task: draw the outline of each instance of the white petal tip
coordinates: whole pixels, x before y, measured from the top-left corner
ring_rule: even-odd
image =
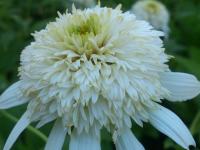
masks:
[[[131,150],[129,149],[138,150],[145,150],[145,148],[143,146],[136,138],[133,134],[131,130],[129,129],[124,129],[123,131],[119,133],[118,138],[117,136],[115,144],[116,146],[116,150]]]
[[[161,132],[169,137],[174,140],[174,141],[185,149],[189,149],[189,146],[194,145],[192,146],[196,146],[195,140],[193,138],[190,132],[186,126],[184,124],[174,113],[163,107],[159,105],[158,104],[158,109],[153,110],[149,110],[149,116],[150,116],[149,120],[152,125]]]
[[[195,76],[194,76],[190,74],[183,73],[169,72],[165,72],[161,74],[160,75],[161,84],[170,92],[165,98],[171,101],[184,101],[195,98],[197,96],[200,94],[200,83]]]
[[[15,83],[8,88],[0,97],[0,109],[6,109],[11,108],[16,106],[21,105],[29,101],[28,100],[28,99],[22,96],[21,89],[20,89],[22,84],[21,81],[19,81]]]

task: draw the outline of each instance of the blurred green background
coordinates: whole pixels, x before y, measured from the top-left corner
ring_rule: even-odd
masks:
[[[4,91],[9,85],[18,80],[18,75],[17,71],[19,64],[20,54],[23,48],[30,43],[33,39],[30,34],[37,30],[44,28],[47,23],[54,20],[57,15],[57,11],[65,12],[66,8],[71,8],[71,3],[67,0],[0,0],[0,93]],[[175,56],[177,58],[170,60],[170,66],[173,71],[179,71],[192,73],[200,79],[200,0],[162,0],[170,12],[171,16],[170,25],[171,32],[170,33],[169,40],[165,41],[166,52]],[[200,97],[198,97],[194,100],[182,103],[174,103],[164,102],[164,105],[174,111],[186,124],[190,129],[197,143],[197,150],[200,145]],[[147,150],[181,150],[181,148],[165,136],[161,134],[148,124],[144,124],[144,128],[140,128],[135,125],[133,127],[133,131],[137,136],[138,138],[143,144]],[[20,137],[14,146],[12,150],[41,150],[44,148],[46,137],[51,129],[52,123],[38,130],[31,128],[27,129]],[[17,120],[27,107],[24,106],[19,107],[4,111],[0,111],[0,150],[1,150],[4,143]],[[115,7],[120,2],[124,11],[129,10],[135,1],[133,0],[101,0],[103,6]],[[113,150],[115,149],[110,135],[106,131],[102,131],[102,150]],[[69,138],[67,138],[63,149],[68,149]]]

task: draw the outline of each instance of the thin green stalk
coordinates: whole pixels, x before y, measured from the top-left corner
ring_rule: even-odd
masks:
[[[199,126],[200,120],[200,110],[195,117],[194,120],[191,125],[190,130],[192,134],[195,134],[196,131]]]
[[[35,128],[29,125],[27,128],[27,130],[34,134],[44,141],[45,143],[47,140],[47,136],[45,135],[41,132]],[[17,123],[18,119],[9,113],[3,110],[0,111],[2,115],[11,121],[15,123]]]

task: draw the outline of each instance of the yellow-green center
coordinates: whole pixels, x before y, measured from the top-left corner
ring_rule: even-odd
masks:
[[[158,4],[157,4],[154,2],[149,2],[147,6],[146,5],[146,10],[151,13],[157,13],[159,10]]]
[[[74,17],[70,20],[73,20],[68,26],[67,30],[68,34],[68,36],[74,45],[74,41],[76,41],[75,46],[73,46],[73,51],[77,52],[76,53],[81,55],[84,54],[89,58],[91,54],[96,54],[97,52],[95,47],[93,43],[92,42],[93,39],[101,33],[102,29],[102,24],[101,24],[99,16],[95,15],[97,14],[92,14],[89,16],[83,16],[79,14],[80,15],[75,15],[71,17]]]
[[[70,34],[85,36],[89,35],[87,34],[97,35],[100,31],[101,27],[100,26],[99,17],[95,15],[92,15],[90,16],[86,19],[84,19],[79,16],[74,16],[78,19],[80,19],[76,24],[72,24],[76,22],[74,22],[70,25],[68,30]]]

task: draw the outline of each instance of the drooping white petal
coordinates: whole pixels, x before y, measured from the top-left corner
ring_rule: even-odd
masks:
[[[180,73],[170,72],[166,72],[161,74],[161,83],[164,87],[170,91],[170,95],[165,98],[171,101],[183,101],[194,98],[195,97],[199,94],[200,94],[200,83],[195,76],[191,75],[192,74]]]
[[[10,134],[3,149],[4,150],[10,150],[12,146],[15,142],[19,136],[30,123],[31,122],[29,116],[30,115],[26,112],[27,113],[24,113],[18,122],[15,126],[11,133]]]
[[[100,135],[96,135],[96,133],[91,130],[87,132],[83,131],[79,135],[76,130],[74,130],[71,136],[70,144],[69,146],[69,150],[101,150],[100,143]]]
[[[133,134],[131,130],[130,129],[126,129],[124,130],[123,130],[117,138],[115,145],[116,145],[116,150],[144,150],[144,147],[142,145],[136,138]]]
[[[29,101],[28,100],[28,99],[22,96],[22,94],[20,90],[21,90],[20,88],[21,84],[22,86],[21,81],[19,81],[15,83],[8,88],[0,97],[0,109],[6,109],[16,106],[23,104]]]
[[[188,129],[180,119],[174,113],[167,109],[159,105],[158,105],[157,109],[149,110],[149,120],[152,125],[157,129],[164,134],[168,136],[172,139],[178,144],[182,146],[183,148],[188,149],[190,148],[188,147],[192,145],[194,146],[196,145],[194,140],[189,130]]]
[[[66,128],[64,128],[61,120],[59,118],[55,123],[53,128],[49,136],[47,143],[45,147],[45,150],[62,150],[62,146],[63,146],[67,130],[64,129]]]

